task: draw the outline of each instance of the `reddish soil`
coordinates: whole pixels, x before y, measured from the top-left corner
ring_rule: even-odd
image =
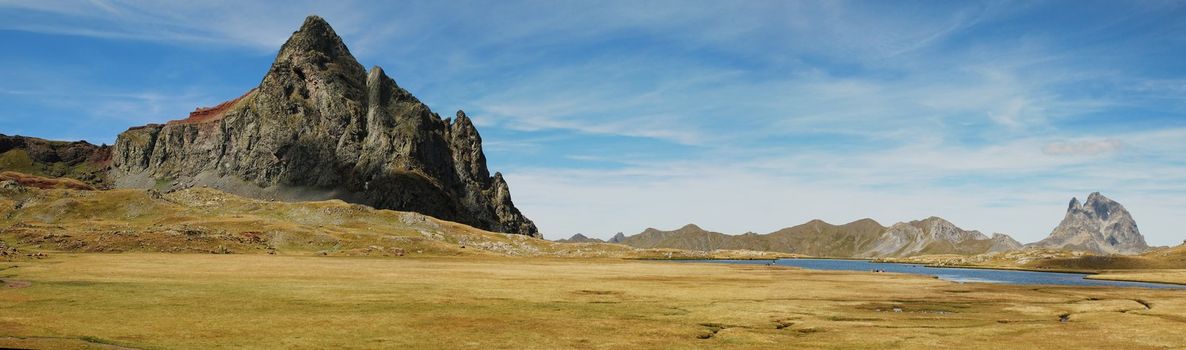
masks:
[[[239,97],[219,104],[213,107],[201,107],[197,108],[185,119],[169,121],[168,124],[189,124],[202,123],[221,119],[226,112],[239,101],[255,92],[255,87],[243,95]]]

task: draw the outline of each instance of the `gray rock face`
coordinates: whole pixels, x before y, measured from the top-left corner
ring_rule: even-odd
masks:
[[[896,224],[887,229],[870,249],[859,255],[863,257],[899,257],[926,254],[975,254],[1007,251],[1021,249],[1022,245],[1011,237],[1000,233],[994,234],[991,238],[978,231],[966,231],[941,218],[931,217],[923,220]]]
[[[622,243],[626,238],[626,236],[621,232],[619,232],[616,234],[607,241],[609,243]]]
[[[1083,251],[1101,254],[1136,254],[1148,251],[1149,247],[1140,233],[1135,222],[1128,211],[1120,204],[1098,193],[1091,193],[1085,202],[1080,203],[1076,197],[1071,200],[1065,217],[1046,239],[1029,245],[1037,247]]]
[[[350,53],[341,39],[323,19],[311,15],[283,46],[259,86],[239,98],[211,108],[198,109],[185,119],[130,129],[119,136],[113,150],[111,177],[117,187],[174,189],[196,186],[207,186],[249,197],[289,200],[339,199],[385,209],[412,211],[493,231],[539,236],[536,226],[513,206],[508,187],[501,174],[489,175],[478,132],[466,114],[458,110],[455,119],[442,119],[377,67],[365,70]]]

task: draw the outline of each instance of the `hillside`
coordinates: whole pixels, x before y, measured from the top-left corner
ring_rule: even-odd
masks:
[[[620,241],[621,244],[641,248],[666,248],[699,251],[708,251],[724,249],[744,249],[760,251],[780,251],[768,246],[764,240],[752,234],[733,236],[717,232],[707,231],[693,224],[688,224],[678,229],[670,231],[665,231],[649,228],[636,235],[626,237]]]
[[[1094,272],[1113,270],[1145,270],[1186,269],[1186,243],[1178,246],[1158,248],[1139,255],[1104,255],[1078,251],[1031,247],[1020,250],[973,255],[924,255],[886,260],[894,262],[925,264],[939,266],[958,266],[1003,268]]]
[[[111,147],[104,145],[98,146],[82,141],[73,142],[53,141],[30,137],[18,136],[11,136],[0,134],[0,170],[16,172],[50,178],[66,177],[78,180],[95,187],[105,187],[110,185],[107,175],[111,154]]]
[[[154,190],[121,189],[97,191],[69,189],[54,185],[45,189],[0,179],[0,242],[22,252],[142,252],[378,256],[437,256],[468,255],[647,258],[700,258],[716,256],[765,256],[756,252],[694,252],[666,249],[637,249],[615,244],[561,244],[522,235],[494,233],[416,213],[377,209],[336,200],[301,202],[266,201],[242,197],[207,188],[194,188],[165,193]],[[36,184],[54,183],[55,179],[40,178]]]
[[[562,243],[605,243],[605,241],[595,238],[591,238],[579,233],[577,233],[567,239],[563,239],[555,240],[555,242]]]

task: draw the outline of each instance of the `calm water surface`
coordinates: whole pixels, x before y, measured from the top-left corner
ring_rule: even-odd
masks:
[[[774,263],[780,266],[793,266],[807,269],[824,270],[866,271],[881,270],[888,272],[918,274],[935,276],[944,280],[959,282],[975,282],[1038,285],[1108,286],[1119,287],[1162,288],[1186,289],[1186,286],[1169,284],[1094,280],[1084,278],[1086,274],[984,269],[950,268],[938,268],[912,264],[880,263],[861,260],[819,259],[778,259]],[[772,260],[691,260],[687,262],[725,263],[732,264],[769,264]]]

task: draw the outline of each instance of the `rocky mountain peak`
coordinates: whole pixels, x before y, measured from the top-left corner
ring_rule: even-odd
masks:
[[[162,187],[162,191],[203,185],[243,196],[285,200],[314,200],[334,198],[381,208],[416,212],[489,230],[539,236],[537,228],[512,204],[509,187],[501,174],[490,175],[481,145],[481,138],[469,117],[459,111],[456,120],[446,121],[390,78],[382,68],[374,65],[368,72],[351,54],[342,39],[324,19],[311,15],[281,48],[258,87],[241,98],[216,108],[217,112],[197,123],[154,124],[130,129],[119,136],[113,151],[112,177],[117,187]]]
[[[352,57],[347,47],[342,39],[324,19],[316,15],[312,15],[307,17],[301,27],[295,31],[281,48],[279,58],[291,59],[295,56],[321,56],[327,58],[333,58],[345,56]]]
[[[1134,254],[1143,252],[1149,249],[1133,218],[1123,205],[1106,197],[1098,192],[1090,193],[1085,202],[1080,203],[1077,199],[1073,198],[1062,221],[1047,238],[1030,245],[1037,247],[1085,251],[1101,254]]]
[[[1082,206],[1081,210],[1085,211],[1087,215],[1104,220],[1108,220],[1113,214],[1124,210],[1123,206],[1116,202],[1102,195],[1098,192],[1093,192],[1087,199]]]

